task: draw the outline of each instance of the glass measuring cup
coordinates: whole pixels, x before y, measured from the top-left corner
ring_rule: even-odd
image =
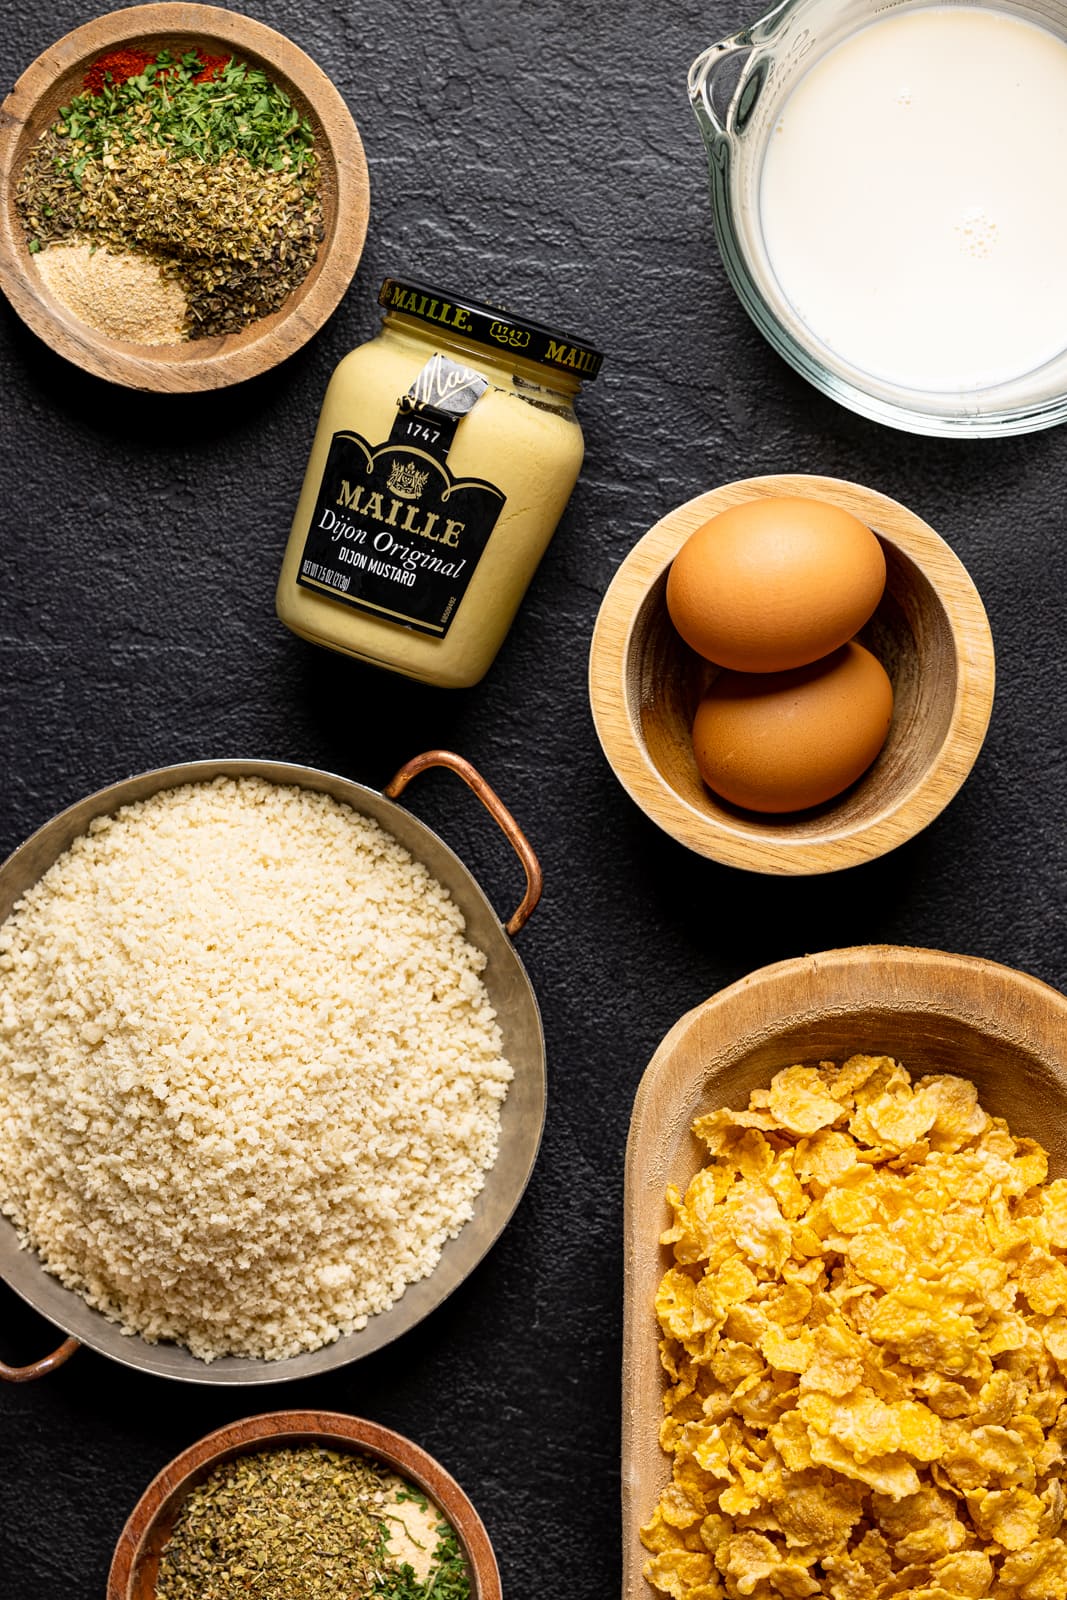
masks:
[[[798,315],[782,291],[769,258],[760,215],[760,184],[766,147],[792,89],[816,59],[867,24],[903,10],[929,9],[934,0],[785,0],[757,22],[704,50],[689,70],[689,95],[708,154],[712,205],[719,247],[729,277],[746,310],[778,353],[823,392],[861,414],[909,431],[944,436],[991,436],[1027,432],[1067,420],[1067,350],[1026,374],[983,388],[943,393],[908,387],[871,375],[821,340]],[[990,10],[1034,23],[1061,37],[1067,36],[1067,9],[1064,4],[999,0]],[[819,173],[811,171],[812,227],[817,227]]]

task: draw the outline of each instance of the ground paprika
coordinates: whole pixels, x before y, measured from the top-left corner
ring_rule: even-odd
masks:
[[[211,55],[201,50],[198,54],[202,70],[194,77],[194,82],[198,83],[210,81],[217,77],[228,64],[232,58],[228,56],[218,55]]]
[[[109,83],[115,87],[142,73],[154,57],[144,52],[128,49],[120,49],[103,56],[93,63],[84,77],[84,90],[98,96]]]
[[[115,88],[132,78],[138,76],[155,60],[155,56],[133,49],[120,49],[103,56],[93,63],[84,78],[84,90],[98,96],[109,83]],[[201,69],[192,80],[198,83],[212,81],[227,66],[232,58],[226,55],[212,55],[198,49],[197,54]]]

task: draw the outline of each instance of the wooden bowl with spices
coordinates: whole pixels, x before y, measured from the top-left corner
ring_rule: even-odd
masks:
[[[98,18],[62,38],[24,72],[0,110],[0,284],[16,312],[50,347],[96,376],[139,390],[187,392],[223,387],[263,373],[299,349],[332,314],[354,275],[363,246],[369,210],[369,180],[361,140],[345,102],[325,74],[293,42],[255,20],[214,6],[167,3],[131,7]]]
[[[482,1521],[460,1486],[436,1460],[407,1438],[372,1422],[331,1412],[282,1411],[235,1422],[211,1434],[177,1456],[150,1485],[131,1514],[116,1547],[108,1579],[107,1600],[191,1600],[209,1588],[218,1596],[249,1594],[249,1567],[258,1577],[254,1592],[265,1600],[290,1600],[290,1578],[300,1578],[300,1593],[321,1593],[322,1600],[418,1600],[427,1593],[449,1600],[501,1600],[501,1585],[494,1553]],[[321,1590],[313,1588],[315,1557],[324,1555]]]

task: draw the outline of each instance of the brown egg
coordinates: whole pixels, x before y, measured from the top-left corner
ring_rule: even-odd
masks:
[[[855,781],[873,762],[886,739],[892,717],[893,693],[887,674],[874,656],[853,640],[819,662],[778,674],[721,673],[696,711],[692,738],[698,767],[709,787],[731,803],[758,812],[779,813],[805,809],[834,797]]]
[[[882,547],[870,529],[844,509],[800,496],[753,500],[725,510],[695,531],[679,552],[669,572],[666,600],[675,628],[690,647],[708,659],[730,669],[748,672],[777,672],[809,663],[835,650],[860,630],[877,606],[885,587],[886,569]]]

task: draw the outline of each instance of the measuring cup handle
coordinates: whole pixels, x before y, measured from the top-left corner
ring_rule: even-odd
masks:
[[[0,1381],[19,1383],[33,1380],[47,1375],[65,1363],[80,1347],[80,1341],[70,1336],[54,1352],[28,1365],[16,1367],[0,1362]]]
[[[443,750],[432,750],[415,757],[401,768],[382,792],[391,799],[397,799],[413,778],[432,767],[444,767],[456,773],[474,793],[494,818],[519,857],[526,875],[526,892],[519,906],[505,925],[508,935],[514,935],[522,928],[537,905],[543,889],[543,873],[537,857],[514,817],[493,789],[472,764],[457,754]]]
[[[752,54],[752,42],[747,36],[738,35],[712,45],[698,56],[689,70],[688,81],[689,97],[705,140],[726,140],[730,137],[714,106],[713,93],[716,80],[726,64],[739,54]]]

